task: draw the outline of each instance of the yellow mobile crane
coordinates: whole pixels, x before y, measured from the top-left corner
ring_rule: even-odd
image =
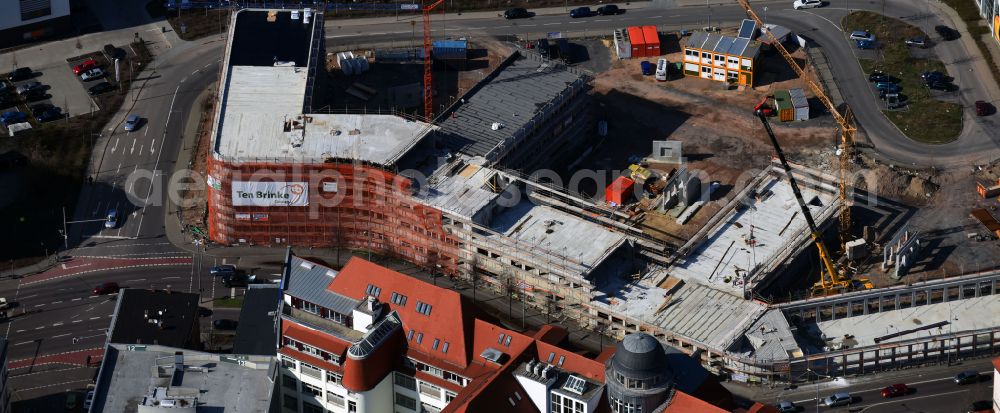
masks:
[[[759,108],[754,111],[762,123],[778,158],[784,170],[797,202],[808,225],[812,239],[817,248],[822,265],[820,280],[812,286],[810,293],[814,296],[827,296],[850,290],[870,289],[874,287],[869,280],[864,278],[852,279],[841,275],[833,263],[831,256],[822,239],[822,235],[803,197],[789,165],[763,110]]]
[[[748,16],[767,34],[773,45],[796,73],[808,86],[812,92],[823,104],[838,124],[841,134],[841,147],[839,153],[839,196],[841,203],[839,236],[841,251],[846,251],[845,245],[849,240],[852,229],[852,219],[848,194],[848,186],[850,163],[853,156],[854,142],[854,136],[857,129],[853,121],[853,115],[849,106],[845,105],[843,115],[836,107],[818,84],[809,79],[803,69],[799,67],[791,55],[775,37],[770,30],[764,30],[764,23],[752,9],[748,0],[737,0]]]
[[[853,114],[849,106],[844,105],[844,113],[840,112],[825,93],[820,85],[808,78],[803,69],[799,67],[792,56],[769,30],[762,30],[770,39],[774,48],[778,51],[799,77],[805,82],[812,92],[825,106],[839,126],[841,138],[841,147],[839,153],[839,197],[841,204],[839,214],[840,223],[839,236],[841,251],[846,251],[845,245],[849,238],[853,227],[848,192],[848,183],[850,172],[850,163],[853,156],[855,134],[857,129],[854,123]],[[814,223],[806,208],[803,212],[810,223],[813,238],[819,250],[825,271],[821,276],[820,282],[816,283],[811,290],[812,295],[823,296],[836,294],[844,290],[872,289],[874,285],[866,278],[852,279],[848,276],[842,276],[833,264],[828,251],[820,239]],[[764,23],[751,7],[748,0],[737,0],[749,18],[756,22],[758,27],[765,28]],[[780,157],[784,157],[766,119],[762,117],[765,126]],[[795,189],[796,195],[800,197],[799,201],[801,204],[801,194]],[[792,179],[793,188],[797,187]],[[786,173],[788,167],[785,163]]]

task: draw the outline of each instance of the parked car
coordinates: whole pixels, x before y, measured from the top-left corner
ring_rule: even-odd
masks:
[[[923,72],[920,77],[926,82],[941,81],[945,81],[945,76],[942,72],[936,71],[931,71],[927,72]]]
[[[36,81],[27,82],[18,86],[16,90],[19,95],[23,95],[29,91],[41,88],[43,86],[40,82]]]
[[[229,319],[218,319],[213,321],[213,328],[219,330],[236,330],[238,323],[237,321]]]
[[[959,385],[977,383],[980,377],[979,372],[974,370],[964,371],[957,374],[953,379],[954,383],[959,384]]]
[[[75,411],[79,406],[79,395],[74,392],[67,392],[64,406],[65,410],[70,411]]]
[[[793,3],[793,8],[797,10],[801,9],[814,8],[822,7],[823,5],[822,0],[795,0]]]
[[[37,88],[30,90],[21,96],[28,102],[33,102],[45,99],[49,97],[49,96],[44,89]]]
[[[923,36],[917,36],[919,37],[914,37],[906,39],[905,44],[911,46],[913,46],[921,48],[925,48],[927,44],[927,39]]]
[[[989,103],[979,100],[981,101],[975,101],[975,109],[977,116],[985,116],[989,115],[992,111],[991,105]]]
[[[14,105],[18,103],[17,99],[12,96],[4,94],[0,94],[0,108],[6,108]]]
[[[92,406],[95,394],[95,390],[91,390],[87,392],[87,393],[84,400],[83,407],[84,410],[89,410]]]
[[[779,413],[794,413],[798,411],[798,407],[793,402],[789,401],[781,401],[775,406]]]
[[[879,70],[875,70],[869,74],[869,82],[886,82],[890,81],[890,76]]]
[[[133,131],[137,129],[141,122],[141,118],[137,115],[133,114],[129,115],[125,122],[123,127],[125,131]]]
[[[528,18],[533,15],[527,10],[523,8],[513,8],[505,11],[503,15],[505,19],[511,19]]]
[[[230,274],[226,274],[220,277],[220,281],[226,288],[237,287],[245,287],[251,283],[250,276],[240,273],[234,273]]]
[[[14,70],[7,75],[7,79],[12,82],[24,80],[34,77],[34,73],[31,68],[27,67],[22,67]]]
[[[875,42],[867,40],[856,40],[856,44],[859,49],[864,50],[871,50],[877,48],[874,46],[876,46]]]
[[[597,14],[602,16],[609,15],[617,15],[623,11],[616,5],[605,5],[597,8]]]
[[[42,113],[50,109],[54,108],[54,105],[47,103],[42,103],[36,104],[30,106],[29,108],[31,112],[32,116],[38,117]]]
[[[79,75],[90,70],[98,67],[97,61],[93,59],[88,59],[80,64],[73,67],[73,71],[75,75]]]
[[[235,265],[226,264],[215,266],[210,269],[210,274],[214,277],[222,276],[226,274],[232,274],[237,272]]]
[[[592,10],[588,7],[579,7],[570,11],[570,17],[573,18],[588,17],[592,15]]]
[[[946,91],[950,91],[954,87],[950,83],[942,81],[930,81],[926,82],[926,86],[930,89],[935,90]]]
[[[117,226],[118,216],[117,210],[112,208],[107,211],[105,223],[104,224],[105,228],[112,229]]]
[[[27,114],[23,112],[17,111],[7,111],[0,114],[0,121],[5,127],[11,124],[23,122],[27,120]]]
[[[647,61],[642,61],[641,63],[640,61],[640,66],[642,75],[646,76],[653,75],[654,73],[655,68],[653,64],[651,62]]]
[[[897,93],[902,89],[898,84],[890,82],[879,82],[875,84],[875,88],[880,91],[884,90],[888,93]]]
[[[890,398],[904,395],[908,393],[908,388],[905,384],[901,383],[897,383],[884,388],[881,392],[881,396],[884,398]]]
[[[823,399],[823,403],[828,407],[834,407],[841,406],[849,404],[852,400],[852,396],[848,393],[844,392],[839,392],[827,397],[828,398]]]
[[[89,95],[94,96],[102,94],[113,90],[114,88],[109,82],[103,82],[91,87],[87,90]]]
[[[62,119],[65,115],[61,111],[61,109],[53,107],[53,108],[47,110],[36,116],[37,120],[40,122],[47,122],[55,120]]]
[[[125,58],[126,54],[124,50],[120,48],[114,46],[110,44],[106,44],[103,48],[105,54],[112,60],[117,59],[121,59]]]
[[[956,40],[960,37],[960,33],[956,30],[947,26],[941,25],[935,26],[935,31],[946,41]]]
[[[98,79],[104,77],[105,73],[102,69],[98,68],[94,68],[85,72],[81,75],[81,80],[85,81],[90,81]]]
[[[866,40],[874,42],[876,40],[875,35],[867,31],[859,30],[850,32],[850,39],[855,40]]]
[[[116,293],[120,290],[120,286],[115,282],[107,282],[98,285],[94,287],[93,291],[92,291],[94,295],[106,295]]]
[[[969,408],[968,412],[970,413],[993,412],[992,402],[987,400],[980,400],[972,403]]]
[[[668,67],[668,63],[667,59],[662,58],[658,60],[655,75],[655,79],[658,81],[666,81],[667,79]]]

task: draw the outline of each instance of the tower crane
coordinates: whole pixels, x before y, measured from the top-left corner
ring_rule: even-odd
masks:
[[[853,226],[848,193],[848,183],[850,171],[850,163],[853,158],[854,138],[857,129],[854,123],[853,114],[849,106],[845,104],[843,114],[838,110],[820,86],[807,77],[803,69],[799,67],[791,55],[771,32],[770,30],[761,30],[766,32],[773,45],[796,73],[798,77],[804,81],[812,92],[823,104],[838,124],[840,131],[839,170],[839,197],[841,204],[841,208],[839,212],[840,225],[839,236],[841,250],[846,251],[845,244],[849,239]],[[759,27],[764,28],[764,23],[751,7],[748,0],[737,0],[746,13]]]
[[[797,202],[809,228],[811,237],[817,248],[822,265],[820,280],[812,286],[810,293],[814,296],[826,296],[836,294],[843,291],[874,288],[870,280],[863,278],[852,279],[841,274],[836,267],[826,246],[822,239],[822,235],[803,197],[789,165],[766,116],[764,110],[758,108],[754,112],[763,125],[778,158],[784,170]]]
[[[433,118],[433,85],[431,47],[431,29],[430,12],[437,6],[444,2],[444,0],[438,0],[428,5],[425,2],[421,8],[423,17],[423,45],[424,67],[423,85],[424,91],[424,112],[428,122]]]

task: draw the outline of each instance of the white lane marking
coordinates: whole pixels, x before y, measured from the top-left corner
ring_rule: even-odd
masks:
[[[596,19],[593,21],[598,22],[604,22],[611,21],[611,19]]]
[[[40,330],[44,328],[44,326],[40,326],[38,327],[37,327],[33,330]]]
[[[35,307],[41,307],[47,305],[44,303],[40,304],[36,304]]]
[[[57,335],[50,337],[53,338],[58,338],[68,336],[71,334],[69,333],[65,333],[63,334]]]
[[[178,279],[183,278],[178,276],[174,276],[172,277],[166,277],[162,278],[165,280],[172,279]]]
[[[163,144],[166,140],[166,135],[170,118],[172,114],[175,101],[181,85],[179,83],[173,95],[170,106],[168,110],[168,115],[164,125],[163,138],[161,142],[160,150],[158,154],[152,170],[156,173],[162,152],[162,148]],[[146,210],[145,206],[149,204],[149,199],[155,186],[151,184],[143,203],[143,208],[139,223],[136,232],[135,237],[139,237]]]
[[[98,295],[92,295],[87,298],[97,298],[101,296]]]
[[[131,144],[130,154],[135,152],[134,151],[134,150],[137,139],[133,139],[132,146]]]
[[[84,320],[76,320],[72,321],[72,323],[79,323],[83,321]]]
[[[52,325],[53,327],[57,327],[62,325],[65,323],[61,322],[56,322],[58,323],[53,323]]]
[[[532,24],[530,25],[524,24],[520,26],[523,27],[534,27],[538,25]]]
[[[25,331],[27,330],[21,329],[20,329],[16,331],[16,333],[20,333]]]
[[[549,23],[543,24],[543,26],[547,26],[556,25],[562,24],[557,22],[555,23]]]
[[[55,301],[50,304],[58,304],[64,302],[61,300],[57,301]]]
[[[140,279],[126,280],[126,282],[130,283],[134,282],[145,281],[146,279],[147,278],[142,278]]]
[[[580,21],[572,21],[574,22],[569,22],[569,24],[581,24],[585,22]]]
[[[121,162],[120,162],[116,170],[116,175],[118,175],[120,171],[122,164]],[[114,186],[113,184],[112,186]]]
[[[82,299],[82,297],[78,297],[71,300],[72,301],[78,301]]]
[[[658,18],[662,18],[663,16],[661,15],[657,15],[659,16],[652,16],[648,18],[654,18],[652,19]]]
[[[22,300],[38,296],[38,294],[33,294],[28,296],[22,297],[21,298]]]
[[[193,75],[199,73],[201,69],[196,69],[195,71],[191,73]]]
[[[114,144],[111,152],[113,153],[115,152],[119,142],[120,138],[116,138],[115,144]]]
[[[89,318],[89,320],[95,320],[101,318],[99,317],[93,317]]]
[[[147,127],[144,132],[144,139],[147,136],[150,128]]]
[[[27,344],[36,342],[33,340],[29,340],[31,341],[27,341],[14,344],[11,346],[17,346]]]

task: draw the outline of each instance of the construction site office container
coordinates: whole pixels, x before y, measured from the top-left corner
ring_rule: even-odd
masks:
[[[615,49],[618,59],[627,59],[631,58],[631,44],[628,38],[627,29],[615,29],[613,35]]]
[[[979,208],[971,211],[971,215],[976,219],[993,235],[1000,237],[1000,224],[992,214],[988,210]]]
[[[804,93],[803,89],[800,88],[788,89],[794,111],[794,119],[797,121],[809,120],[809,106],[808,101]]]
[[[619,176],[616,180],[611,183],[606,189],[606,201],[610,204],[619,206],[623,204],[632,197],[635,182],[627,177],[623,176]]]
[[[441,40],[432,42],[432,54],[433,58],[441,60],[465,60],[467,57],[467,40]]]
[[[774,95],[774,100],[775,106],[779,120],[783,122],[794,120],[795,113],[788,90],[779,90]]]
[[[646,50],[644,36],[641,28],[637,26],[631,26],[627,28],[628,35],[628,39],[631,45],[631,57],[633,58],[646,56]]]
[[[990,198],[1000,195],[1000,185],[993,185],[989,182],[977,182],[977,192],[983,199]]]
[[[648,25],[646,26],[642,26],[642,31],[645,44],[645,48],[646,52],[645,56],[649,57],[661,55],[661,47],[658,33],[655,26]]]

